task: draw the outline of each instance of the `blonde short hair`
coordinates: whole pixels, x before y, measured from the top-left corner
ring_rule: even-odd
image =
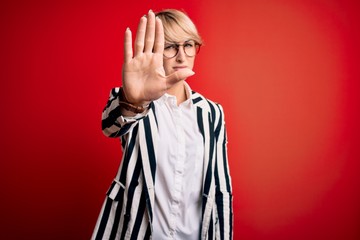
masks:
[[[175,9],[166,9],[155,14],[162,20],[164,29],[165,41],[170,42],[179,42],[184,40],[193,40],[200,45],[203,44],[202,38],[199,34],[195,25],[186,13]],[[179,27],[181,30],[183,31],[179,31]]]

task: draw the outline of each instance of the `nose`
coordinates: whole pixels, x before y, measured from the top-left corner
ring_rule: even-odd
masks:
[[[179,46],[179,48],[178,52],[176,56],[176,61],[179,62],[184,62],[186,56],[184,48],[184,46]]]

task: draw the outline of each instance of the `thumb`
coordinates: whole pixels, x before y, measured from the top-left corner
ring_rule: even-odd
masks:
[[[166,75],[167,87],[169,88],[174,85],[174,84],[191,76],[195,74],[191,69],[186,68],[177,71],[167,76]]]

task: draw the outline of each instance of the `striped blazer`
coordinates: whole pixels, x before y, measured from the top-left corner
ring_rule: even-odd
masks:
[[[109,99],[102,115],[102,129],[104,134],[109,137],[120,137],[123,151],[123,157],[118,171],[108,191],[93,233],[92,239],[151,239],[154,199],[154,186],[156,178],[156,162],[158,130],[154,103],[150,104],[148,112],[139,119],[131,119],[121,116],[118,100],[119,88],[113,88]],[[196,108],[198,126],[203,137],[204,149],[204,172],[202,202],[202,221],[199,239],[205,240],[216,239],[232,239],[233,233],[232,189],[227,156],[227,141],[223,110],[221,106],[205,98],[196,92],[192,92],[192,101]]]

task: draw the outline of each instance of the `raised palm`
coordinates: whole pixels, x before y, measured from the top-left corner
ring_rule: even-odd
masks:
[[[132,35],[130,29],[127,29],[125,33],[124,50],[123,79],[123,90],[129,102],[139,105],[144,105],[149,102],[159,98],[170,88],[177,82],[194,74],[190,69],[185,69],[166,76],[163,65],[164,37],[164,32],[162,23],[160,19],[155,18],[155,14],[150,10],[147,17],[143,16],[140,21],[134,45],[135,50],[133,55],[132,42]]]

